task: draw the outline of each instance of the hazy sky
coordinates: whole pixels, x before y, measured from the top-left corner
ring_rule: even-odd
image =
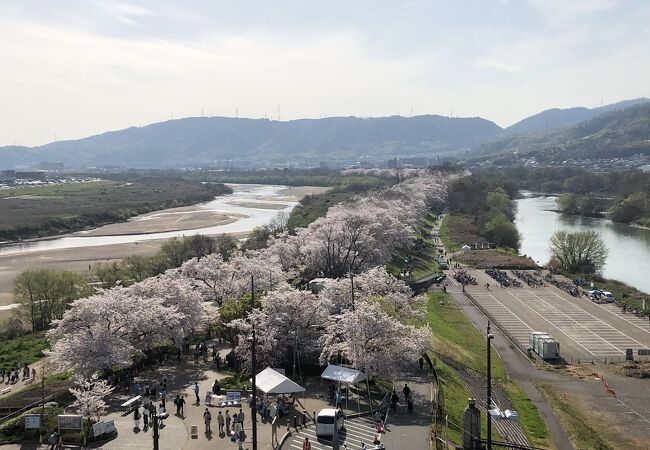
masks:
[[[430,1],[360,0],[169,1],[49,0],[0,1],[0,144],[38,145],[57,139],[68,139],[185,116],[218,115],[248,117],[268,117],[286,119],[340,115],[380,116],[422,114],[481,116],[504,126],[549,107],[591,106],[650,95],[650,5],[647,0],[469,0]]]

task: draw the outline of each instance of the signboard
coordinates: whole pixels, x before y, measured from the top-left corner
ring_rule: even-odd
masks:
[[[41,415],[39,414],[28,414],[24,416],[25,418],[25,429],[39,429],[40,427],[41,419]]]
[[[638,356],[650,356],[650,349],[638,349]]]
[[[59,430],[66,430],[64,429],[73,430],[83,430],[83,417],[80,415],[59,415],[58,420]]]
[[[108,421],[104,421],[93,424],[92,428],[93,432],[93,436],[99,436],[105,434],[111,433],[115,431],[115,425],[113,419]]]

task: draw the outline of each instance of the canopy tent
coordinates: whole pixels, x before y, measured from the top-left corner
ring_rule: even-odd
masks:
[[[367,378],[366,374],[358,370],[334,365],[328,365],[324,372],[321,374],[321,378],[347,384],[355,384],[362,381],[366,380]]]
[[[282,374],[271,368],[268,367],[256,375],[256,387],[263,392],[269,394],[287,394],[291,393],[304,392],[305,389]]]
[[[370,394],[370,389],[367,376],[365,373],[358,370],[329,364],[321,375],[321,378],[334,381],[340,384],[343,383],[347,385],[352,384],[356,384],[365,380],[368,388],[368,400],[371,410],[371,416],[372,414],[372,402]],[[345,395],[346,408],[347,410],[348,395]],[[360,402],[357,402],[360,411]]]

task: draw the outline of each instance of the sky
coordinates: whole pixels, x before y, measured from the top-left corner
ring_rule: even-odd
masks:
[[[0,145],[36,145],[182,117],[209,115],[280,119],[335,116],[372,116],[436,114],[466,117],[481,116],[503,127],[550,107],[595,106],[650,95],[650,3],[646,0],[451,0],[447,1],[347,0],[183,0],[120,1],[98,0],[0,0]]]

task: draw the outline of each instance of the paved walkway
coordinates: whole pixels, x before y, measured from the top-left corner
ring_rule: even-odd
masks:
[[[405,405],[399,405],[395,411],[389,409],[388,425],[382,439],[388,449],[423,450],[431,448],[432,404],[432,388],[429,377],[429,372],[414,372],[400,378],[394,385],[403,402],[402,388],[406,382],[411,390],[414,401],[414,409],[413,413],[407,413]]]

